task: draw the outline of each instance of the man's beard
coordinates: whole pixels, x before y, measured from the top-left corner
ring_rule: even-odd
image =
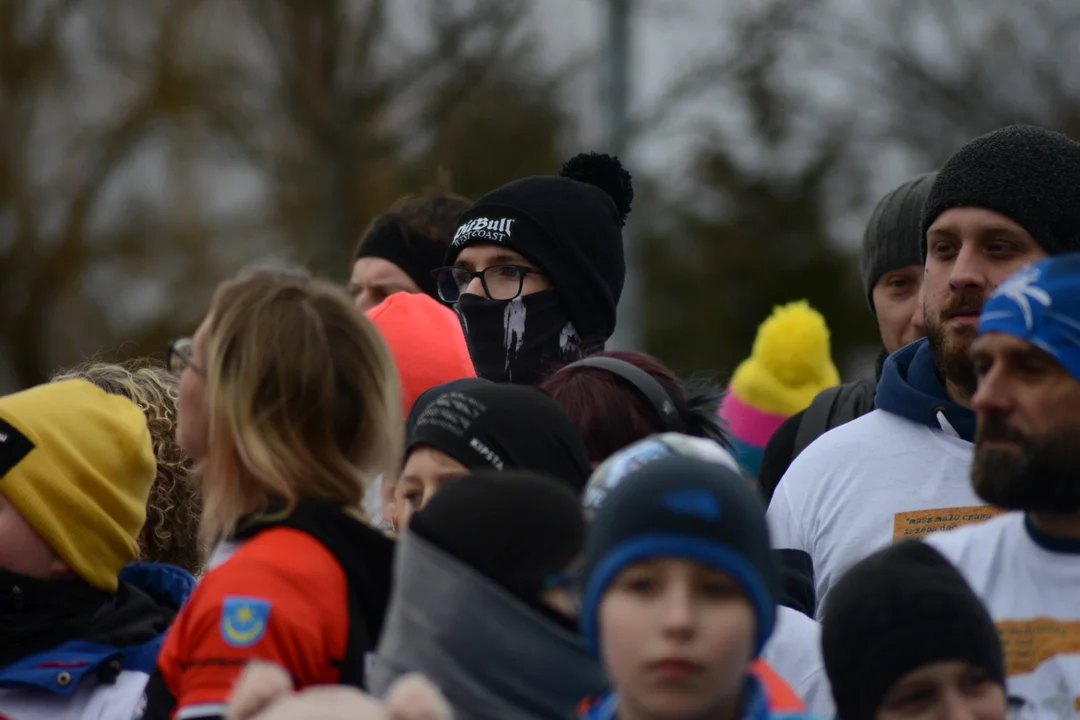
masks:
[[[976,435],[976,449],[972,465],[972,481],[975,492],[985,501],[999,508],[1047,514],[1069,514],[1080,511],[1080,427],[1070,427],[1060,431],[1044,441],[1036,442],[1009,428],[1002,415],[983,415],[980,419]],[[1010,451],[982,447],[983,442],[992,440],[1007,440],[1016,442],[1016,450]]]
[[[969,354],[970,348],[976,333],[975,325],[954,326],[951,331],[946,326],[950,313],[958,310],[977,311],[981,309],[984,299],[982,293],[969,293],[956,294],[942,310],[938,317],[931,318],[928,314],[924,319],[929,346],[935,367],[945,378],[969,395],[975,392],[977,380]]]

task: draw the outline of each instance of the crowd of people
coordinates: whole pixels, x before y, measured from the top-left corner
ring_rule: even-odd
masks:
[[[874,375],[843,384],[832,361],[825,318],[797,297],[764,320],[752,348],[725,385],[677,374],[648,354],[607,350],[625,275],[622,234],[634,198],[631,176],[615,157],[581,153],[554,175],[519,178],[476,201],[440,192],[405,198],[371,223],[358,242],[347,289],[299,270],[251,269],[221,283],[194,334],[169,343],[164,362],[90,363],[60,371],[49,382],[0,398],[0,720],[284,720],[288,718],[435,720],[672,720],[1066,718],[1080,715],[1080,248],[1080,143],[1041,128],[1012,125],[968,142],[938,170],[912,179],[881,198],[865,229],[859,271],[883,344]]]

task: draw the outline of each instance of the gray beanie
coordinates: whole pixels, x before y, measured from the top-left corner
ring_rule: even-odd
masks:
[[[864,232],[862,249],[859,264],[862,281],[871,311],[877,314],[873,301],[873,288],[881,277],[887,273],[911,265],[923,265],[923,260],[920,254],[922,209],[937,174],[931,171],[906,182],[888,193],[878,202]]]

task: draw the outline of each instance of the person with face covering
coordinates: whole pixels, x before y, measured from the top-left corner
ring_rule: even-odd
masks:
[[[941,554],[924,543],[908,540],[874,554],[857,564],[839,580],[823,622],[822,639],[823,655],[840,720],[903,720],[927,718],[964,718],[974,720],[1003,720],[1006,716],[1005,665],[998,633],[986,610],[959,573]]]
[[[801,582],[820,616],[832,584],[858,560],[901,539],[918,537],[992,517],[998,511],[984,503],[966,481],[971,465],[976,419],[971,407],[976,375],[969,355],[982,304],[994,289],[1020,268],[1051,255],[1080,251],[1080,144],[1063,135],[1032,126],[1010,126],[975,139],[956,152],[940,169],[928,193],[921,222],[925,268],[922,290],[927,337],[907,345],[887,359],[877,391],[875,410],[822,435],[795,459],[777,487],[767,512],[776,547],[784,551],[791,578]]]
[[[571,716],[579,700],[605,688],[604,672],[575,628],[576,606],[568,589],[583,548],[585,524],[577,495],[556,479],[529,472],[486,470],[462,477],[448,485],[418,512],[398,543],[395,559],[395,581],[384,630],[367,675],[367,686],[374,696],[382,698],[396,680],[408,673],[419,673],[433,681],[453,707],[455,720],[556,720]]]
[[[579,495],[587,482],[590,469],[585,448],[577,429],[555,401],[537,388],[493,383],[480,379],[461,379],[436,388],[419,398],[416,405],[423,407],[407,420],[406,460],[400,479],[382,484],[383,512],[397,533],[402,531],[415,511],[424,506],[446,482],[475,470],[496,470],[524,469],[544,473]]]
[[[622,231],[634,195],[630,176],[615,157],[597,154],[579,154],[566,163],[559,176],[537,176],[516,180],[481,197],[461,218],[443,266],[436,273],[440,298],[456,307],[478,376],[498,382],[533,385],[555,366],[601,349],[616,327],[616,307],[624,284],[625,268]]]
[[[1073,716],[1080,693],[1080,646],[1075,639],[1080,618],[1080,432],[1080,253],[1049,259],[1018,271],[995,291],[985,305],[972,351],[978,386],[972,402],[978,419],[970,481],[979,497],[995,506],[1016,511],[977,525],[935,535],[927,540],[957,566],[988,608],[1004,640],[1009,694],[1050,717]]]

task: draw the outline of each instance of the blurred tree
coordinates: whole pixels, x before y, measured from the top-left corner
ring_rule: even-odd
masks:
[[[421,1],[416,16],[392,24],[386,0],[246,0],[240,3],[182,0],[130,4],[125,0],[12,0],[0,3],[0,295],[5,301],[0,308],[0,385],[10,389],[38,383],[52,370],[92,354],[108,359],[160,351],[174,333],[189,332],[205,310],[211,290],[221,279],[251,261],[298,260],[340,277],[346,271],[348,254],[365,222],[401,195],[432,183],[440,164],[459,177],[458,189],[477,194],[516,175],[557,169],[559,142],[569,130],[558,103],[560,78],[535,64],[535,29],[526,22],[526,0]]]
[[[1080,140],[1080,80],[1072,70],[1080,60],[1080,6],[1071,0],[1056,0],[1020,5],[1003,0],[887,0],[861,6],[836,0],[762,0],[737,7],[718,55],[674,85],[672,92],[713,93],[723,111],[699,135],[701,140],[687,173],[688,190],[667,188],[653,198],[645,233],[648,346],[676,367],[732,369],[748,352],[756,327],[774,304],[805,297],[825,315],[832,331],[834,358],[843,369],[861,348],[875,348],[879,339],[858,283],[853,249],[878,195],[916,173],[934,168],[972,137],[1011,123],[1026,122],[1058,129]]]
[[[385,0],[362,2],[346,0],[251,0],[252,20],[263,31],[264,51],[274,64],[273,92],[277,98],[277,112],[287,119],[286,142],[277,137],[262,153],[270,171],[272,200],[280,225],[290,228],[302,261],[323,272],[343,278],[349,272],[348,256],[365,224],[400,196],[437,184],[438,168],[447,169],[457,193],[474,196],[520,175],[558,170],[559,142],[568,127],[558,98],[561,75],[545,72],[537,61],[536,35],[525,22],[530,4],[523,0],[478,0],[471,2],[424,0],[416,4],[415,48],[393,32]]]
[[[889,0],[875,4],[872,13],[846,14],[833,9],[831,22],[819,24],[822,55],[849,85],[851,93],[863,98],[868,111],[863,118],[860,149],[878,155],[883,147],[898,148],[922,167],[935,167],[967,141],[979,135],[1013,123],[1039,124],[1080,139],[1080,79],[1074,71],[1080,61],[1080,5],[1072,0],[1042,0],[1037,3],[1017,3],[1006,0]]]
[[[835,175],[851,171],[847,164],[849,118],[817,114],[811,138],[806,135],[807,101],[783,85],[781,67],[787,33],[799,29],[813,3],[774,2],[766,11],[747,16],[733,34],[739,44],[725,52],[722,82],[726,93],[740,102],[743,119],[736,132],[708,131],[688,173],[688,190],[675,199],[660,200],[668,209],[650,214],[664,220],[644,230],[647,347],[674,367],[684,370],[716,369],[726,377],[749,352],[758,326],[777,304],[805,298],[826,317],[832,336],[833,355],[839,366],[853,351],[875,341],[876,329],[860,289],[854,258],[836,238],[831,219],[836,210]]]

